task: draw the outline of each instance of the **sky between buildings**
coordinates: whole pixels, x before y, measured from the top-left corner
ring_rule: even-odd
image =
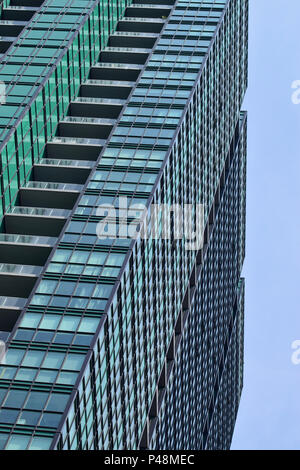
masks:
[[[249,86],[244,106],[248,111],[248,188],[247,211],[247,256],[244,271],[246,283],[245,336],[245,372],[243,393],[232,445],[232,449],[300,449],[300,366],[292,363],[292,342],[300,339],[300,284],[299,280],[300,254],[300,212],[299,208],[300,194],[300,106],[292,103],[292,83],[300,78],[300,0],[250,0],[249,55]]]

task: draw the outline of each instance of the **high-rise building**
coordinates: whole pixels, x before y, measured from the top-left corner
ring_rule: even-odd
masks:
[[[0,72],[1,90],[0,123],[1,172],[0,295],[0,449],[229,449],[243,382],[243,318],[244,284],[241,275],[244,256],[245,231],[246,114],[240,110],[247,85],[247,32],[248,0],[6,0],[1,2],[0,39]],[[189,233],[181,231],[184,219],[180,210],[188,208],[197,243],[190,243]],[[171,208],[168,218],[163,216],[162,205]]]

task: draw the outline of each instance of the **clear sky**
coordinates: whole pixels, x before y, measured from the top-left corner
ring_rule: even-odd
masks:
[[[300,79],[300,0],[250,0],[249,51],[249,87],[244,107],[249,112],[248,144],[247,255],[244,272],[246,279],[245,343],[245,367],[244,388],[232,445],[232,449],[300,449],[300,366],[293,365],[291,358],[292,352],[291,345],[294,340],[300,340],[300,285],[299,281],[300,251],[300,213],[299,209],[300,193],[300,106],[292,103],[292,82]]]

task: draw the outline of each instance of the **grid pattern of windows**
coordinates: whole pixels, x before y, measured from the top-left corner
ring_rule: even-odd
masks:
[[[246,86],[247,0],[178,1],[175,5],[118,122],[111,135],[59,241],[58,245],[10,342],[1,381],[2,407],[4,411],[10,391],[23,391],[17,411],[0,416],[0,437],[4,448],[37,446],[32,439],[43,439],[41,446],[64,449],[135,449],[151,445],[144,436],[151,416],[153,399],[159,385],[165,385],[167,378],[166,363],[178,315],[184,305],[184,297],[198,253],[185,250],[184,240],[98,239],[96,233],[98,223],[97,208],[102,203],[113,204],[124,194],[131,202],[204,204],[206,235],[209,231],[211,210],[224,174],[224,167],[240,132],[240,109]],[[242,245],[244,225],[241,219],[240,238],[234,249],[237,258],[233,274],[228,267],[227,276],[236,289],[243,259]],[[212,288],[213,268],[201,288],[206,296]],[[227,294],[228,311],[232,311],[236,296]],[[233,190],[226,202],[229,211],[236,195]],[[162,228],[159,222],[155,229],[158,236]],[[186,448],[194,445],[192,437]],[[54,407],[60,400],[62,409]],[[32,415],[21,415],[29,410]],[[168,419],[162,419],[166,428]],[[233,204],[242,203],[239,198]]]
[[[107,388],[103,393],[102,408],[90,409],[90,428],[82,425],[80,404],[85,402],[85,393],[78,394],[78,404],[74,404],[62,433],[60,447],[66,449],[74,445],[74,439],[81,448],[90,448],[88,441],[92,432],[92,421],[98,430],[97,439],[91,442],[92,448],[127,448],[134,449],[138,447],[156,385],[158,381],[174,326],[177,311],[181,306],[183,295],[195,256],[185,251],[182,244],[171,244],[159,241],[143,243],[138,241],[127,264],[104,326],[106,346]],[[246,84],[246,74],[240,71],[245,66],[243,57],[238,50],[234,51],[240,62],[228,61],[232,66],[231,73],[235,80],[226,82],[221,80],[220,88],[216,85],[224,70],[215,67],[220,53],[229,57],[233,52],[226,43],[235,44],[235,29],[229,20],[230,15],[236,15],[245,30],[244,17],[246,7],[242,1],[239,5],[232,3],[214,44],[196,87],[189,107],[183,111],[186,98],[176,102],[174,117],[180,108],[185,117],[164,167],[164,172],[152,193],[154,203],[190,200],[190,202],[207,200],[206,208],[210,208],[230,146],[230,140],[240,119],[240,107]],[[128,116],[148,116],[147,126],[151,115],[160,111],[162,116],[172,113],[171,98],[162,97],[159,87],[155,98],[149,97],[145,89],[139,94],[139,87],[154,59],[160,40],[157,45],[125,110],[102,156],[99,166],[108,172],[103,175],[110,186],[110,192],[105,193],[105,188],[100,184],[97,195],[87,188],[86,193],[90,214],[94,214],[92,209],[106,200],[103,196],[110,197],[111,203],[120,193],[137,199],[146,197],[135,185],[130,192],[129,184],[124,190],[111,177],[117,169],[127,168],[127,175],[140,164],[142,168],[136,178],[145,173],[148,164],[164,151],[166,156],[168,143],[164,146],[159,136],[149,136],[145,142],[145,124],[139,136],[131,137],[128,131]],[[212,105],[219,91],[227,100],[219,100],[217,109]],[[125,245],[126,240],[106,241],[113,246]],[[214,77],[216,81],[210,84],[210,74],[216,69],[221,74]],[[68,429],[73,422],[79,423],[70,434]],[[101,362],[98,345],[94,360]],[[79,243],[83,235],[73,232]],[[217,116],[222,125],[213,127]],[[126,131],[122,137],[119,132],[123,124]],[[215,162],[207,159],[207,154],[216,157]],[[177,2],[175,11],[181,7],[181,2]],[[167,27],[174,20],[171,14]],[[190,71],[188,54],[185,59]],[[103,240],[96,242],[104,247]],[[96,397],[100,391],[99,386],[96,390]],[[160,69],[165,66],[160,64],[156,66]],[[144,162],[136,164],[140,158]],[[228,89],[221,88],[225,83]],[[91,374],[89,380],[93,381]]]
[[[109,36],[129,1],[120,0],[112,2],[98,1],[81,2],[45,1],[45,7],[19,38],[15,45],[1,62],[0,77],[7,85],[7,103],[1,107],[3,115],[1,123],[3,137],[12,129],[14,133],[6,145],[2,145],[2,185],[3,209],[8,207],[14,200],[18,190],[30,175],[33,162],[42,156],[46,143],[55,132],[59,119],[64,116],[71,100],[78,94],[80,84],[88,74],[101,48],[105,46]],[[6,355],[6,366],[1,367],[0,400],[0,449],[45,449],[49,447],[83,363],[94,333],[99,323],[99,314],[80,319],[77,309],[83,305],[85,296],[91,294],[90,283],[84,282],[76,286],[77,303],[71,306],[72,315],[66,316],[61,323],[60,312],[52,308],[50,315],[28,314],[15,337],[14,345]],[[69,260],[66,280],[73,279],[83,259],[83,252],[74,252],[70,260],[62,251],[49,268],[49,273],[54,267],[64,267],[64,261]],[[89,258],[85,272],[90,282],[100,271],[100,254]],[[122,255],[116,259],[112,253],[107,260],[108,268],[102,272],[105,279],[114,278],[116,268],[122,261]],[[71,292],[72,283],[67,282],[59,287],[59,297],[53,298],[53,306],[62,307],[62,302]],[[95,298],[107,299],[112,286],[105,285],[96,289],[92,286]],[[21,116],[18,126],[15,119],[8,119],[5,109],[12,110],[12,105]],[[45,279],[37,291],[53,292],[53,281]],[[96,300],[93,306],[94,313],[102,309],[100,300]],[[47,402],[46,398],[50,390],[56,401]],[[54,349],[50,351],[47,344],[53,340]],[[7,386],[13,377],[15,381],[11,388]],[[29,68],[35,61],[40,67]],[[68,354],[68,347],[72,344],[72,354]],[[56,41],[45,45],[45,39]],[[36,326],[40,326],[38,334],[34,334]],[[26,346],[29,342],[32,346],[26,351]],[[47,414],[40,412],[47,407]],[[24,401],[16,399],[22,395]],[[23,72],[27,67],[30,73]],[[36,379],[37,387],[32,384]],[[53,379],[57,384],[52,387]],[[14,65],[14,70],[7,65]],[[56,34],[57,30],[64,34]]]

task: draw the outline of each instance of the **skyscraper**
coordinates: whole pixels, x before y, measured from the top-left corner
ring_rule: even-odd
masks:
[[[0,449],[228,449],[230,445],[242,387],[243,365],[243,317],[244,283],[241,277],[245,243],[246,114],[240,110],[247,85],[247,0],[134,0],[14,0],[1,2],[0,41],[1,51],[0,78],[4,92],[0,109],[1,183],[0,284],[0,338],[2,342],[0,377]],[[153,223],[151,214],[162,205],[190,208],[193,223],[201,211],[201,220],[195,228],[201,231],[201,243],[188,247],[186,231],[180,237],[180,211],[173,211],[166,220],[160,213]],[[135,236],[124,235],[124,227],[133,230]],[[161,237],[166,228],[169,237]]]

